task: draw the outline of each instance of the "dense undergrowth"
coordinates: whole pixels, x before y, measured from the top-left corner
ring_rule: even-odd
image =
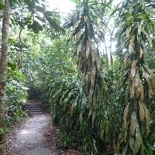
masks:
[[[99,105],[100,111],[104,111],[105,108],[107,108],[107,122],[103,121],[101,120],[106,117],[102,113],[96,114],[96,118],[90,117],[91,113],[89,106],[88,100],[83,91],[81,83],[77,77],[73,76],[59,81],[51,80],[50,85],[53,87],[48,87],[48,95],[49,101],[46,100],[46,104],[48,104],[48,108],[51,109],[52,119],[54,124],[59,127],[61,132],[59,133],[61,140],[60,146],[66,148],[71,146],[77,149],[78,148],[85,154],[101,154],[102,152],[109,153],[113,154],[113,149],[116,143],[116,136],[119,130],[117,123],[119,118],[114,115],[115,112],[119,110],[117,103],[111,103],[107,104],[107,107],[102,103]],[[108,134],[108,133],[112,133],[108,136],[104,136]],[[51,89],[55,87],[57,89]],[[104,131],[104,127],[106,127],[105,129]]]
[[[90,99],[85,95],[81,81],[77,71],[76,58],[73,62],[72,54],[72,48],[68,48],[73,44],[66,45],[69,47],[64,46],[66,43],[65,39],[61,38],[53,41],[51,45],[48,49],[50,49],[46,58],[41,60],[43,66],[42,70],[45,74],[38,74],[36,81],[34,79],[33,82],[32,89],[29,91],[34,94],[34,97],[38,95],[38,89],[40,86],[40,96],[44,107],[51,113],[53,124],[61,129],[58,134],[60,138],[60,147],[67,148],[74,147],[72,148],[78,149],[85,154],[99,154],[106,153],[113,154],[116,144],[118,135],[120,130],[121,116],[120,114],[121,108],[118,104],[119,94],[117,90],[116,81],[112,80],[114,76],[118,78],[117,73],[110,71],[105,73],[105,79],[107,83],[107,88],[106,95],[108,96],[103,102],[96,105],[96,112],[94,113],[92,108],[88,101]],[[72,61],[66,61],[66,59],[71,59]],[[43,82],[38,82],[40,80]],[[115,91],[117,93],[112,93]],[[67,50],[70,49],[70,51]]]
[[[7,85],[7,93],[6,91],[7,97],[7,106],[8,111],[6,119],[8,125],[14,123],[24,117],[27,117],[27,113],[26,104],[28,96],[28,92],[27,94],[28,88],[26,86],[26,79],[24,74],[12,64],[9,63],[8,70],[8,75],[7,73],[8,78]]]
[[[112,1],[101,3],[100,2],[84,0],[76,4],[79,5],[73,15],[68,21],[66,25],[67,32],[70,31],[69,42],[67,35],[63,32],[59,32],[59,38],[54,36],[58,35],[54,31],[52,36],[48,34],[49,30],[44,35],[44,31],[36,36],[30,32],[25,40],[22,60],[25,60],[20,64],[21,59],[15,60],[8,63],[7,102],[9,109],[7,120],[8,124],[12,123],[21,118],[27,116],[24,106],[29,95],[29,99],[40,99],[45,108],[52,116],[52,123],[59,128],[58,137],[60,137],[60,147],[67,148],[71,147],[79,150],[85,155],[119,154],[120,152],[124,155],[128,154],[139,155],[153,155],[155,151],[155,94],[154,87],[155,83],[154,72],[155,65],[154,60],[154,49],[155,45],[153,36],[154,28],[154,23],[151,18],[152,14],[151,9],[147,10],[150,4],[146,1],[123,1],[122,6],[118,6],[111,16],[107,17],[112,10],[109,11]],[[110,36],[114,30],[110,30],[108,21],[114,14],[116,36],[117,42],[115,53],[111,50],[111,62],[108,62],[107,55],[99,50],[100,43],[105,44],[104,51],[113,47],[106,45],[105,38]],[[111,46],[114,38],[110,38]],[[12,60],[15,53],[12,53]],[[32,60],[28,64],[27,60]],[[15,51],[16,55],[20,56]],[[46,41],[45,35],[48,39]]]

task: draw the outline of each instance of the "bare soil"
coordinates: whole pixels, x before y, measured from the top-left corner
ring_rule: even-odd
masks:
[[[12,127],[10,127],[9,131],[7,134],[5,148],[5,155],[81,155],[81,153],[71,149],[67,150],[59,149],[57,146],[58,141],[57,139],[56,132],[56,128],[53,127],[51,123],[51,116],[47,114],[40,114],[42,115],[37,115],[30,117],[23,122],[18,122],[18,123]]]

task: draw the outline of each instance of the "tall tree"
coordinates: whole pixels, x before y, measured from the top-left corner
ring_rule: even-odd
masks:
[[[6,108],[5,104],[6,100],[6,83],[7,79],[6,75],[7,65],[7,59],[8,43],[8,37],[9,27],[10,13],[9,0],[5,0],[5,5],[3,18],[2,29],[2,39],[0,55],[0,127],[3,131],[4,130],[6,126],[5,119],[5,114]],[[3,155],[4,151],[4,147],[3,146],[5,137],[5,133],[0,135],[0,154]]]

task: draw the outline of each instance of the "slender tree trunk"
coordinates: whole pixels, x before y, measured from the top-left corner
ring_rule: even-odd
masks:
[[[9,25],[10,15],[9,4],[9,0],[5,0],[5,5],[3,21],[2,26],[2,39],[0,55],[0,128],[4,129],[6,126],[5,114],[6,108],[5,104],[6,100],[6,83],[7,79],[6,75],[7,65],[7,59],[8,43],[8,37]],[[4,146],[5,134],[1,134],[0,137],[0,155],[3,155],[4,153]]]

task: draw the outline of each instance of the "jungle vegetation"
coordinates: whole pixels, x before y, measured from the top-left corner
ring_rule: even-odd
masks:
[[[0,53],[0,154],[3,155],[4,151],[3,146],[8,125],[13,123],[28,115],[25,106],[28,99],[36,99],[41,100],[44,107],[51,114],[52,122],[55,126],[59,127],[60,147],[66,148],[71,146],[77,149],[85,155],[115,155],[153,155],[155,152],[155,52],[155,5],[153,0],[122,0],[117,6],[114,0],[72,0],[77,7],[64,17],[60,11],[56,10],[49,11],[46,0],[0,0],[0,7],[1,46]]]

